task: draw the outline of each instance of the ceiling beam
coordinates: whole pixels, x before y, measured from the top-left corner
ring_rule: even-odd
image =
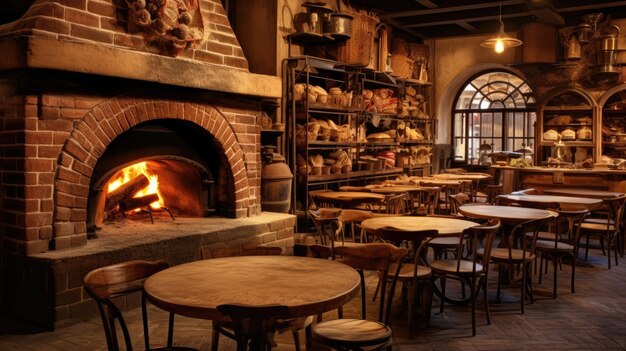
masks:
[[[452,19],[454,20],[433,21],[411,24],[403,26],[406,28],[410,28],[427,27],[441,25],[453,24],[457,24],[461,19]],[[481,21],[490,20],[497,20],[501,17],[499,15],[490,15],[492,16],[487,16],[467,18],[463,18],[462,21],[467,22]],[[523,17],[532,15],[533,14],[529,11],[512,14],[502,14],[501,16],[502,19],[509,18]]]
[[[440,7],[438,5],[434,3],[429,0],[415,0],[416,2],[425,7],[431,9]]]
[[[392,26],[409,34],[416,38],[423,40],[429,39],[430,38],[416,31],[409,28],[407,28],[401,23],[396,20],[392,19],[387,19],[385,22]]]
[[[470,32],[474,33],[478,31],[479,30],[475,27],[466,22],[458,22],[457,24],[461,27],[469,31]]]
[[[407,11],[395,12],[381,15],[380,17],[384,19],[390,18],[405,17],[428,15],[436,14],[441,13],[463,11],[487,8],[499,7],[500,5],[505,6],[523,4],[525,4],[525,0],[507,0],[505,1],[489,3],[480,3],[469,5],[446,7],[431,8],[424,10]]]
[[[626,1],[617,1],[615,2],[595,2],[594,4],[568,7],[556,8],[556,12],[560,13],[567,12],[582,11],[586,10],[613,7],[626,6]]]

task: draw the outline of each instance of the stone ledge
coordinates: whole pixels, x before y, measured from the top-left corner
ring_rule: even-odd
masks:
[[[126,50],[105,45],[37,37],[22,36],[20,37],[0,39],[0,48],[3,58],[0,62],[0,71],[29,68],[38,69],[50,69],[140,80],[226,93],[265,98],[280,98],[282,93],[282,85],[279,77],[251,73],[227,67],[148,53]]]

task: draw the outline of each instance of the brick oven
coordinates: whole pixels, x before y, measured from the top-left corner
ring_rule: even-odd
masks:
[[[4,311],[34,323],[51,328],[95,315],[95,308],[82,291],[82,276],[92,268],[130,259],[166,258],[172,265],[198,259],[202,250],[229,245],[278,245],[290,250],[293,245],[293,217],[260,212],[260,179],[261,169],[259,116],[265,100],[281,97],[280,78],[249,73],[248,64],[219,0],[42,0],[34,2],[19,20],[0,26],[0,141],[2,276]],[[155,221],[122,219],[107,224],[110,207],[107,187],[124,168],[143,161],[159,176],[160,194],[168,208],[175,212],[175,221],[160,212]]]

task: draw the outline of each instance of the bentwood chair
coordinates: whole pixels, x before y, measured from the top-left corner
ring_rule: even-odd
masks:
[[[543,239],[540,232],[536,245],[536,249],[539,255],[540,260],[539,277],[538,283],[542,284],[543,264],[545,259],[547,268],[547,259],[550,258],[553,264],[554,273],[553,282],[553,298],[557,298],[557,265],[561,262],[563,257],[570,257],[572,266],[571,281],[571,292],[575,293],[575,281],[576,263],[578,255],[578,247],[581,223],[589,213],[587,209],[575,211],[557,211],[559,214],[556,220],[554,235],[550,238],[545,234]]]
[[[389,325],[391,316],[391,307],[394,297],[398,274],[402,268],[401,259],[408,251],[404,248],[398,248],[393,245],[384,243],[372,243],[351,247],[338,247],[345,260],[350,260],[355,264],[359,262],[372,269],[382,272],[383,278],[383,284],[377,322],[363,319],[336,319],[319,323],[314,326],[312,332],[312,340],[314,344],[338,350],[378,350],[391,349],[392,343],[392,332]],[[396,270],[392,276],[388,294],[386,293],[387,273],[392,262],[398,261]]]
[[[432,295],[430,291],[431,286],[429,282],[431,275],[431,269],[424,262],[424,255],[427,249],[429,241],[438,236],[438,230],[430,230],[412,231],[402,230],[390,227],[382,227],[375,230],[375,235],[382,240],[389,243],[404,244],[411,248],[410,261],[404,263],[398,275],[397,279],[406,286],[408,292],[407,303],[409,336],[413,338],[413,304],[419,288],[422,288],[422,294],[423,298],[422,305],[423,309],[422,313],[425,317],[427,327],[430,319],[430,299]],[[393,263],[390,266],[388,276],[397,269],[397,264]],[[378,286],[383,286],[383,276]]]
[[[155,348],[150,347],[146,297],[143,288],[145,280],[152,275],[169,267],[168,263],[162,260],[153,262],[140,260],[135,260],[107,266],[90,271],[84,278],[85,289],[89,296],[93,298],[97,304],[101,316],[106,338],[107,346],[109,351],[115,351],[119,350],[116,321],[122,332],[126,350],[132,351],[133,347],[130,334],[122,313],[113,300],[118,297],[125,296],[134,293],[140,293],[145,350],[153,350],[190,351],[195,349],[183,347],[172,347],[174,315],[170,312],[167,347]]]
[[[432,285],[440,279],[441,291],[441,299],[440,312],[443,312],[446,296],[446,279],[450,278],[462,281],[462,290],[467,285],[470,289],[469,299],[471,300],[472,308],[472,335],[476,336],[476,300],[482,288],[483,292],[487,324],[490,324],[489,307],[487,293],[487,286],[489,271],[490,256],[496,233],[499,231],[500,223],[499,219],[493,219],[484,225],[468,228],[457,240],[457,248],[456,259],[434,260],[430,266],[433,273],[432,278]],[[469,254],[467,259],[463,259],[463,250],[467,243],[471,246],[468,250]]]
[[[508,267],[509,278],[513,279],[514,272],[514,267],[518,267],[522,274],[521,281],[521,313],[523,314],[525,310],[525,303],[527,295],[531,303],[534,303],[531,272],[532,264],[536,257],[535,248],[538,234],[541,228],[552,219],[541,218],[520,223],[515,226],[511,231],[509,240],[504,240],[505,247],[493,248],[491,254],[491,262],[498,265],[498,273],[497,296],[499,302],[500,298],[501,287],[504,275],[503,267]],[[477,254],[483,254],[480,249]]]
[[[600,238],[600,242],[603,246],[603,242],[606,241],[607,247],[608,269],[611,269],[611,247],[615,246],[614,250],[615,254],[615,265],[618,265],[618,253],[622,249],[617,247],[621,237],[621,231],[626,198],[626,193],[614,198],[608,198],[602,199],[607,210],[607,216],[603,218],[591,218],[584,220],[581,226],[581,234],[586,236],[586,240],[585,261],[588,256],[589,242],[590,236],[596,236]],[[604,247],[602,247],[603,252],[604,254]]]
[[[345,243],[345,239],[343,229],[343,225],[339,220],[342,210],[335,208],[321,208],[317,210],[308,210],[308,214],[314,223],[320,243],[331,247],[331,253],[334,254],[335,242],[336,238],[340,236],[342,244]]]

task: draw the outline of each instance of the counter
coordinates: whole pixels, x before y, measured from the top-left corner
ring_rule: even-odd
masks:
[[[503,186],[503,193],[509,193],[516,190],[532,188],[542,191],[543,189],[556,188],[580,188],[621,192],[626,192],[626,170],[586,169],[568,169],[543,167],[521,168],[506,166],[491,166],[496,175],[496,179],[501,179]]]

